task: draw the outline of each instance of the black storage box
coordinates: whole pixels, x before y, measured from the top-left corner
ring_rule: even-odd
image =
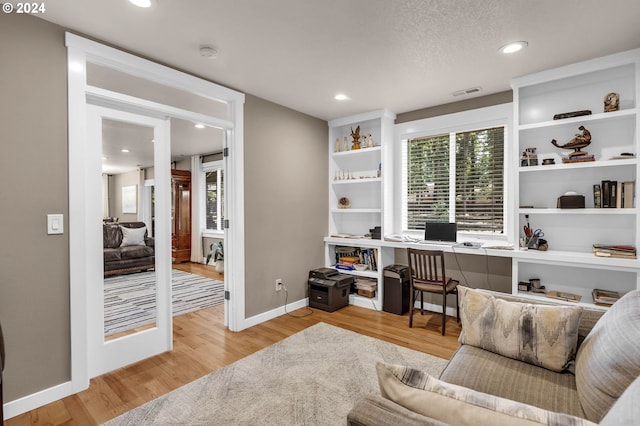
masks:
[[[585,197],[582,195],[563,195],[558,198],[557,203],[557,208],[575,209],[576,208],[585,208]]]
[[[401,315],[409,311],[410,282],[408,265],[391,265],[384,268],[383,273],[384,278],[383,295],[383,311]]]
[[[328,312],[332,312],[349,305],[349,295],[351,287],[354,282],[354,277],[349,275],[339,273],[335,270],[327,268],[321,268],[310,271],[308,280],[309,300],[309,307],[320,309]]]

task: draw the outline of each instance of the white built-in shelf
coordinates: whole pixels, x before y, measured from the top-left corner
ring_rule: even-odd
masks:
[[[336,180],[332,181],[332,184],[336,185],[353,184],[363,184],[377,182],[381,182],[382,180],[383,179],[377,177],[375,178],[358,178],[350,179]]]
[[[335,269],[340,273],[346,274],[354,276],[365,277],[370,278],[377,279],[379,274],[378,271],[363,271],[351,270],[347,270],[336,268],[333,266],[331,266]]]
[[[543,165],[519,167],[520,173],[531,172],[544,172],[556,170],[562,170],[586,168],[611,167],[630,166],[634,166],[638,163],[636,158],[631,158],[627,159],[603,160],[573,163],[564,163],[549,165]]]
[[[572,264],[584,267],[615,269],[627,270],[640,268],[640,260],[636,259],[631,259],[611,257],[602,257],[596,256],[591,252],[583,252],[556,250],[550,250],[544,251],[519,249],[514,251],[512,257],[521,261],[549,264],[560,264],[565,265]]]
[[[600,113],[570,118],[540,122],[522,125],[519,126],[519,130],[522,131],[544,128],[574,124],[579,123],[583,123],[593,121],[611,121],[625,117],[633,118],[638,112],[637,108],[633,108],[614,112]]]
[[[533,214],[537,215],[541,214],[560,215],[634,215],[638,213],[636,208],[583,208],[571,209],[549,208],[522,208],[518,209],[518,214]]]
[[[539,301],[546,302],[551,302],[555,304],[560,304],[570,306],[578,306],[587,307],[591,309],[607,310],[609,308],[607,306],[597,305],[588,301],[592,299],[585,301],[585,297],[579,302],[564,301],[564,300],[550,298],[542,294],[535,294],[537,293],[519,291],[517,294],[520,297],[531,300],[534,303]]]
[[[382,240],[367,238],[349,238],[329,237],[325,237],[323,242],[333,245],[350,246],[354,247],[369,248],[378,248],[382,247]]]
[[[367,148],[363,148],[355,150],[342,151],[338,152],[334,152],[333,151],[332,156],[336,157],[351,156],[363,155],[373,153],[378,153],[378,155],[381,151],[381,146],[373,146],[375,147]]]
[[[366,213],[375,214],[379,214],[381,213],[381,209],[377,208],[347,208],[345,209],[335,208],[330,210],[333,213],[347,214]]]

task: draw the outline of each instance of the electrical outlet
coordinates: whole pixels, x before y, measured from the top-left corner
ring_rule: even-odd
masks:
[[[283,279],[279,278],[275,280],[276,284],[276,291],[281,291],[283,289],[283,285],[282,280]]]

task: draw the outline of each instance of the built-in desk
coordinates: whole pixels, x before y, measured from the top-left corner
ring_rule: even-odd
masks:
[[[573,304],[548,298],[543,295],[518,291],[518,283],[539,277],[542,285],[549,289],[572,293],[582,296],[581,304],[594,306],[591,293],[594,288],[598,288],[624,292],[640,288],[640,259],[609,258],[599,257],[590,252],[576,252],[552,250],[543,251],[520,249],[500,249],[494,247],[502,244],[489,242],[478,248],[466,247],[460,244],[433,244],[418,242],[327,237],[324,239],[326,250],[326,266],[330,267],[335,264],[335,246],[365,247],[378,250],[378,271],[340,271],[356,275],[360,275],[378,279],[378,291],[375,299],[363,298],[353,295],[349,302],[361,306],[378,309],[382,306],[383,268],[394,263],[407,263],[403,250],[409,248],[440,250],[451,255],[446,257],[447,273],[465,285],[514,294],[534,300],[541,300]]]

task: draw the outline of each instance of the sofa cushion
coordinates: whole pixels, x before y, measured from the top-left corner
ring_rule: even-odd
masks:
[[[104,248],[103,251],[103,257],[105,262],[121,260],[121,250],[118,248]]]
[[[625,390],[640,374],[640,289],[628,293],[610,307],[586,337],[578,352],[576,359],[576,383],[579,397],[587,417],[591,420],[597,422],[601,420],[610,408]]]
[[[481,392],[536,406],[548,410],[586,418],[579,400],[575,384],[575,376],[567,372],[556,372],[527,363],[513,359],[469,345],[463,345],[456,352],[438,378],[443,381],[472,389]]]
[[[568,367],[575,355],[578,338],[578,328],[582,311],[582,307],[542,305],[514,302],[497,299],[488,293],[461,286],[459,290],[461,297],[460,303],[462,330],[459,339],[459,343],[475,346],[501,355],[533,364],[555,371],[562,371]]]
[[[104,223],[103,226],[103,248],[110,248],[114,249],[120,247],[122,240],[122,234],[120,230],[121,227],[117,224],[109,223]]]
[[[132,259],[148,257],[154,255],[154,251],[152,248],[142,245],[135,245],[131,246],[124,246],[119,249],[121,253],[121,259]]]
[[[121,227],[122,236],[122,240],[121,247],[134,246],[145,246],[145,241],[146,227],[134,228]]]
[[[614,404],[599,424],[601,426],[606,426],[637,425],[640,418],[640,404],[638,403],[640,400],[640,376],[634,380],[634,381],[623,393],[620,397]]]
[[[369,394],[358,400],[350,411],[347,416],[347,426],[391,425],[396,426],[448,426],[447,424],[412,411],[378,395]]]
[[[483,393],[441,381],[424,372],[407,367],[384,364],[379,362],[376,366],[380,388],[383,396],[415,412],[452,425],[470,425],[475,426],[480,424],[517,426],[518,425],[594,425],[587,420],[561,413],[557,413],[529,405]]]

